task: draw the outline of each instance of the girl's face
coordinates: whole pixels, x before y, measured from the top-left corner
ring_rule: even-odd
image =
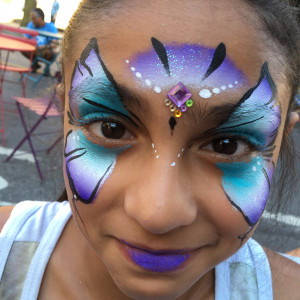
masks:
[[[212,290],[213,267],[236,252],[251,235],[261,216],[265,207],[280,146],[289,98],[286,82],[278,80],[283,75],[263,42],[264,36],[253,27],[253,22],[247,18],[248,8],[235,1],[194,1],[179,3],[157,0],[145,7],[134,1],[129,1],[121,7],[112,9],[97,26],[86,25],[85,35],[78,35],[73,62],[65,66],[65,178],[69,197],[79,224],[90,244],[97,252],[119,289],[130,297],[148,299],[173,299],[190,295],[194,289]]]

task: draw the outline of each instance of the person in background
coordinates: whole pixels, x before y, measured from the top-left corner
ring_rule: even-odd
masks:
[[[58,9],[59,11],[59,5],[58,1],[54,0],[51,12],[51,22],[54,24],[56,20]]]
[[[50,61],[53,59],[55,49],[58,45],[56,40],[54,38],[38,35],[36,38],[37,43],[37,47],[35,53],[34,51],[34,56],[33,61],[36,56],[40,56]],[[58,31],[54,24],[50,22],[50,23],[45,22],[44,17],[44,12],[40,8],[36,8],[31,11],[31,22],[28,23],[27,26],[28,29],[39,30],[48,32],[53,33],[58,33]],[[32,72],[35,73],[37,69],[41,67],[38,62],[34,62],[31,67],[32,67]],[[23,51],[23,55],[29,58],[30,54]],[[29,38],[33,38],[29,35],[24,35]]]

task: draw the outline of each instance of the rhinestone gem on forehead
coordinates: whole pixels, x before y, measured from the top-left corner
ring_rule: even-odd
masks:
[[[188,100],[192,97],[192,94],[180,81],[176,86],[169,91],[167,95],[178,108],[179,108]]]
[[[184,104],[188,101],[192,102],[191,101],[192,93],[186,88],[182,82],[179,82],[176,86],[169,91],[167,95],[176,106],[181,112],[186,112],[188,107]],[[165,104],[166,102],[166,106],[170,106],[170,108],[171,112],[175,112],[174,105],[170,105],[166,98]],[[174,116],[178,118],[181,117],[181,113],[178,112],[179,110],[177,110],[177,112]]]

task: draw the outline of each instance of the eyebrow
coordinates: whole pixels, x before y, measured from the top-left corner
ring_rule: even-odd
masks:
[[[196,123],[200,120],[212,123],[217,125],[215,126],[219,126],[223,123],[226,122],[239,105],[240,99],[237,99],[236,103],[226,103],[216,106],[208,107],[199,102],[194,104],[193,108],[190,110],[191,114],[192,122]],[[116,89],[124,105],[128,110],[128,104],[131,107],[135,107],[144,114],[151,112],[151,108],[148,101],[147,101],[138,93],[134,90],[122,85],[117,83]],[[135,115],[130,111],[131,114],[141,122],[136,115]]]

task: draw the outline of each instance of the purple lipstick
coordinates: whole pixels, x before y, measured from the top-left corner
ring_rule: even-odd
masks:
[[[122,249],[130,260],[144,269],[154,272],[167,272],[174,271],[182,267],[185,262],[189,259],[190,255],[183,250],[167,251],[156,251],[145,249],[138,247],[132,245],[122,240]]]

